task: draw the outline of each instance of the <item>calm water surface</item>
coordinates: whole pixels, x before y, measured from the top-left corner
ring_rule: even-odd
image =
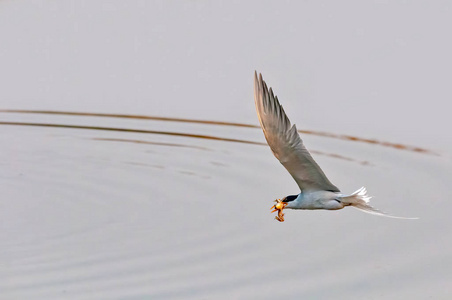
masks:
[[[358,137],[306,131],[302,133],[306,144],[331,180],[345,192],[352,192],[364,185],[374,197],[373,204],[384,211],[401,216],[417,216],[419,220],[400,220],[373,216],[350,208],[339,211],[287,211],[286,222],[280,223],[273,219],[269,209],[274,199],[298,192],[296,185],[265,144],[262,132],[254,125],[150,117],[77,114],[64,112],[53,113],[1,111],[0,115],[1,163],[0,173],[2,196],[0,203],[0,287],[2,299],[271,299],[283,297],[287,299],[402,299],[419,298],[446,299],[452,292],[450,285],[452,259],[450,253],[452,238],[448,233],[451,223],[448,209],[451,162],[445,154],[427,149]]]

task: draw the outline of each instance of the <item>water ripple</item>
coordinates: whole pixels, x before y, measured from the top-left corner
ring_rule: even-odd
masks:
[[[24,110],[2,109],[0,112],[7,113],[37,114],[60,115],[78,116],[99,117],[118,118],[144,120],[152,120],[174,122],[192,123],[203,124],[229,126],[252,128],[260,128],[258,125],[230,122],[206,120],[201,120],[181,118],[160,117],[154,116],[138,115],[116,114],[98,113],[76,112],[60,111],[38,110]],[[313,135],[355,142],[359,142],[387,147],[414,152],[434,155],[438,155],[438,154],[430,150],[424,148],[396,143],[358,137],[349,135],[337,134],[325,132],[309,130],[298,130],[300,133]],[[237,142],[243,142],[239,140],[231,140]]]

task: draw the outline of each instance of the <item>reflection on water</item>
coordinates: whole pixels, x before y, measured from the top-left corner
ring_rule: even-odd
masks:
[[[252,125],[181,119],[62,112],[10,111],[0,123],[2,150],[0,217],[2,228],[0,232],[0,289],[5,299],[269,299],[282,298],[288,299],[375,298],[415,298],[421,295],[442,297],[450,283],[450,271],[447,265],[452,238],[442,232],[450,225],[448,212],[442,208],[447,206],[449,162],[428,150],[352,137],[307,131],[301,132],[318,136],[320,150],[311,152],[322,155],[322,166],[331,179],[346,192],[366,185],[380,208],[396,214],[419,215],[421,220],[410,222],[375,217],[350,209],[335,212],[321,211],[287,211],[291,216],[283,223],[275,222],[268,209],[274,199],[297,191],[296,185],[272,155],[266,144],[252,139],[262,138],[262,133]],[[65,120],[39,119],[40,115],[50,118],[71,114],[70,124]],[[133,123],[137,118],[157,121],[149,125]],[[376,147],[369,154],[368,145],[386,146]],[[115,124],[121,118],[130,123]],[[328,153],[323,150],[335,149],[338,153]],[[108,122],[107,116],[113,119],[115,126]],[[188,123],[200,125],[189,128]],[[25,115],[38,117],[30,120]]]
[[[0,122],[0,125],[26,126],[41,127],[51,127],[60,128],[75,129],[96,130],[109,131],[126,132],[133,133],[156,134],[173,136],[197,138],[222,141],[239,143],[254,144],[258,144],[263,145],[263,143],[256,142],[236,139],[225,138],[207,135],[192,134],[176,132],[162,131],[151,130],[133,129],[123,128],[105,127],[93,126],[71,125],[60,124],[38,123],[14,122]]]
[[[121,118],[130,119],[135,119],[152,120],[163,121],[206,124],[215,125],[232,126],[254,128],[259,128],[259,125],[253,125],[240,123],[228,122],[189,119],[177,118],[161,117],[137,115],[114,114],[94,113],[73,112],[57,111],[35,110],[0,110],[0,112],[7,113],[39,114],[62,115],[82,116],[99,117]],[[331,133],[308,130],[297,130],[301,133],[320,136],[339,139],[343,140],[361,142],[399,149],[422,153],[437,155],[437,154],[429,150],[423,148],[377,140],[363,138],[347,135],[340,135]],[[242,142],[238,140],[232,140],[236,142]],[[208,138],[207,136],[202,138]]]
[[[135,133],[154,134],[174,136],[214,140],[226,142],[244,143],[247,144],[268,146],[266,143],[256,142],[247,140],[235,139],[206,135],[182,133],[178,132],[161,131],[151,130],[133,129],[123,128],[105,127],[93,126],[71,125],[60,124],[38,123],[12,122],[0,122],[0,125],[22,126],[43,127],[50,127],[61,128],[76,129],[110,131],[124,132]],[[172,143],[165,143],[145,141],[125,139],[105,138],[94,138],[98,140],[121,142],[151,144],[164,146],[193,147],[193,146],[184,145]],[[352,158],[337,154],[333,154],[315,150],[311,150],[311,153],[351,161],[356,161]],[[372,165],[367,161],[357,161],[358,163],[365,165]],[[196,148],[202,148],[201,146]],[[205,147],[204,150],[208,150]]]
[[[183,147],[197,149],[202,150],[211,151],[211,149],[204,147],[197,146],[193,145],[189,145],[177,143],[167,143],[148,141],[132,139],[128,139],[110,138],[92,138],[92,140],[104,141],[121,142],[133,143],[142,144],[146,144],[163,146],[178,147]]]

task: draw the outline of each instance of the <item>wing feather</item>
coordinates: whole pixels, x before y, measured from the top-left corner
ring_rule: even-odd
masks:
[[[258,78],[255,71],[254,86],[254,95],[257,114],[267,142],[275,156],[292,176],[302,191],[305,190],[326,190],[335,192],[339,192],[339,189],[329,181],[325,174],[314,160],[304,145],[295,125],[291,126],[291,123],[279,102],[272,89],[268,89],[266,84],[260,73]]]

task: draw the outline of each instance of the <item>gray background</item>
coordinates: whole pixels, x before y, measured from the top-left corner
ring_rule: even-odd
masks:
[[[367,186],[374,206],[395,215],[421,218],[415,221],[380,218],[351,209],[336,211],[287,211],[285,223],[277,223],[268,212],[273,200],[299,191],[294,182],[265,146],[252,143],[265,143],[261,129],[166,121],[0,112],[0,122],[27,122],[89,126],[84,130],[0,125],[0,299],[428,299],[450,299],[451,267],[450,196],[452,140],[450,133],[452,1],[0,1],[0,109],[51,110],[74,112],[130,114],[258,124],[253,101],[253,72],[262,72],[269,85],[273,87],[290,118],[301,129],[327,132],[331,137],[303,134],[303,140],[330,179],[345,193]],[[399,149],[371,142],[352,142],[336,137],[341,134],[403,145]],[[145,134],[96,130],[94,126],[151,130],[161,134]],[[251,144],[170,135],[184,133],[242,140]],[[417,152],[404,145],[418,146],[433,152]]]
[[[134,113],[256,123],[252,97],[252,75],[254,70],[261,72],[274,88],[294,121],[301,127],[372,137],[439,149],[451,149],[449,109],[452,92],[450,86],[452,76],[451,1],[1,1],[0,6],[0,83],[0,101],[4,108],[47,109],[74,111]]]

